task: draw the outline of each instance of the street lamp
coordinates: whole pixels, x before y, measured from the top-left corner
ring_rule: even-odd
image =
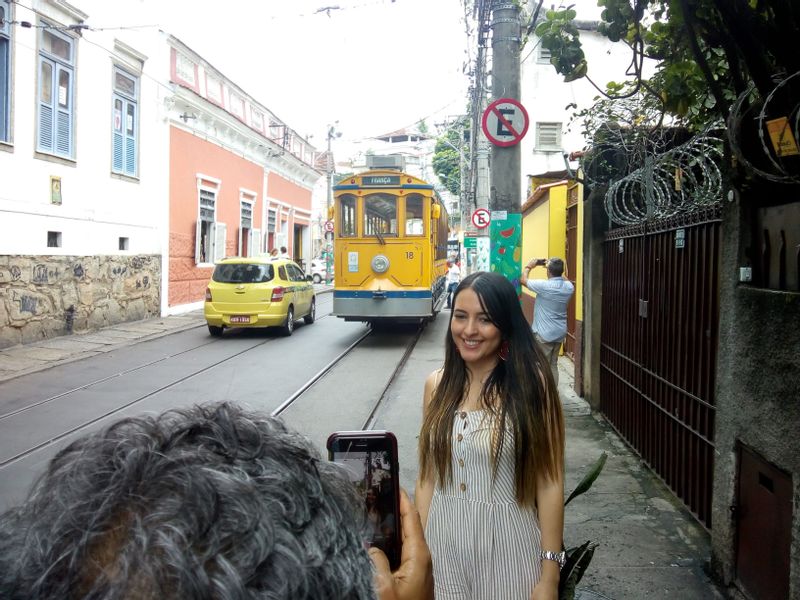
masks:
[[[334,169],[331,150],[331,143],[332,139],[341,137],[342,133],[336,130],[337,120],[334,124],[328,126],[327,137],[327,153],[326,157],[327,175],[327,207],[326,218],[330,220],[332,204],[332,176]],[[330,284],[331,278],[332,263],[333,243],[333,232],[325,231],[326,243],[326,284]]]

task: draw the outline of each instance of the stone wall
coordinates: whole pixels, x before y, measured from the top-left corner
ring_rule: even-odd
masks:
[[[138,320],[160,314],[161,257],[156,255],[118,256],[7,256],[0,256],[0,348],[97,328],[122,322]]]

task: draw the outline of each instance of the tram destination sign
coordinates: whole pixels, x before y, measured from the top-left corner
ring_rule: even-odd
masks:
[[[400,175],[373,175],[371,176],[362,176],[362,186],[400,186]]]

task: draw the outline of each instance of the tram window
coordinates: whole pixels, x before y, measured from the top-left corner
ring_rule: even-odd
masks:
[[[339,197],[339,237],[353,237],[357,235],[356,228],[356,196],[349,194],[345,194]]]
[[[423,204],[423,196],[419,194],[411,194],[405,197],[405,207],[406,211],[405,218],[405,235],[411,236],[414,235],[424,235]]]
[[[364,201],[364,236],[371,236],[376,234],[397,236],[397,197],[387,193],[376,193],[365,196]]]

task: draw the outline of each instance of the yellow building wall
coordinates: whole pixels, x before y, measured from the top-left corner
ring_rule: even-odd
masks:
[[[522,230],[522,255],[521,262],[523,268],[530,259],[547,257],[548,253],[548,241],[550,222],[550,212],[547,202],[543,202],[523,215]],[[525,292],[530,293],[526,288]]]
[[[534,207],[523,215],[522,266],[532,258],[566,257],[567,215],[568,184],[551,187],[543,199]],[[576,320],[583,321],[582,311],[583,307],[582,297],[583,291],[583,234],[584,220],[582,198],[583,200],[583,186],[578,183],[578,205],[576,273],[567,275],[576,282]],[[532,278],[547,278],[544,269],[538,268],[531,273]],[[533,293],[524,288],[522,292],[534,297]]]
[[[564,259],[566,246],[566,214],[567,192],[567,185],[563,184],[549,189],[549,204],[550,220],[549,235],[547,253],[543,258],[558,257]]]

